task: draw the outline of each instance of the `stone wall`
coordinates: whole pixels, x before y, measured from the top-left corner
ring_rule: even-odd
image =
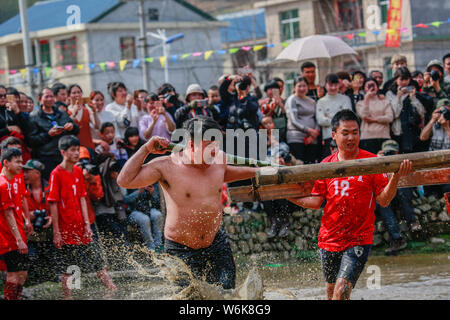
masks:
[[[265,212],[253,212],[247,211],[234,215],[225,215],[223,219],[223,228],[227,233],[233,253],[247,255],[268,252],[281,254],[285,259],[304,256],[305,251],[317,250],[317,238],[323,209],[315,210],[300,208],[290,216],[290,229],[286,238],[273,237],[269,240],[266,233],[270,227],[270,223]],[[450,227],[450,219],[445,204],[444,197],[440,200],[432,196],[429,197],[415,197],[413,201],[414,209],[424,230],[416,234],[410,234],[407,222],[401,219],[402,215],[399,209],[394,209],[401,230],[408,240],[422,238],[428,238],[444,230],[436,226],[441,226],[443,221],[446,226]],[[382,220],[377,213],[374,234],[374,246],[381,246],[389,243],[390,237]]]

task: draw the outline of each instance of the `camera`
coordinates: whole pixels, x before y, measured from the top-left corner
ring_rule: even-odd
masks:
[[[164,99],[167,100],[168,103],[175,105],[177,102],[177,96],[169,93],[168,93],[164,95]]]
[[[79,165],[82,169],[86,169],[86,171],[90,174],[95,176],[100,174],[100,171],[98,167],[92,164],[87,161],[81,161],[79,164]]]
[[[384,152],[384,156],[390,156],[395,155],[395,151],[391,150],[387,150],[385,151]]]
[[[118,147],[121,148],[125,148],[126,146],[126,144],[124,142],[120,141],[118,141],[117,144]]]
[[[45,218],[47,217],[46,210],[35,210],[34,213],[35,218],[34,225],[34,229],[38,230],[42,230],[44,225],[48,222],[46,220]]]
[[[248,77],[243,77],[242,81],[239,82],[238,85],[239,90],[242,90],[243,91],[247,89],[251,84],[251,79]]]
[[[440,76],[439,71],[435,70],[431,71],[430,75],[431,77],[434,81],[438,81],[440,80]]]
[[[446,108],[443,108],[445,109],[439,111],[440,113],[444,115],[445,120],[449,121],[450,119],[450,110]]]
[[[290,163],[292,161],[292,157],[290,153],[283,150],[280,150],[278,155],[282,158],[283,158],[284,162],[286,163]]]

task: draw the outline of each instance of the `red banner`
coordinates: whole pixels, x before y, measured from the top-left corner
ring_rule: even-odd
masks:
[[[387,19],[387,26],[385,43],[385,47],[400,47],[401,41],[401,26],[402,0],[390,0]]]

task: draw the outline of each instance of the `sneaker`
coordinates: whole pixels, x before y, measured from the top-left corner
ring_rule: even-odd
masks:
[[[413,222],[410,225],[411,230],[412,232],[421,231],[422,229],[422,228],[419,222],[417,220]]]
[[[391,243],[390,247],[385,250],[385,252],[387,255],[392,254],[399,251],[403,250],[407,247],[407,243],[404,239],[400,238],[401,239],[393,240]]]

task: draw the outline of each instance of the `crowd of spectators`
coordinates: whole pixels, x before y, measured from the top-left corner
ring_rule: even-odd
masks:
[[[279,78],[270,79],[263,87],[263,93],[248,67],[238,74],[225,74],[206,90],[196,83],[188,87],[183,99],[173,86],[167,83],[160,86],[155,93],[142,89],[131,92],[123,82],[111,82],[105,87],[106,91],[93,91],[88,94],[77,84],[66,85],[61,83],[42,89],[36,101],[14,88],[0,85],[0,141],[3,141],[2,152],[10,146],[21,149],[24,165],[24,180],[27,190],[26,196],[32,224],[37,221],[40,209],[47,212],[46,228],[36,227],[28,240],[29,254],[35,265],[45,264],[48,271],[35,276],[35,281],[51,280],[53,276],[48,252],[53,248],[54,236],[50,231],[51,221],[47,194],[52,173],[65,159],[60,145],[64,136],[77,137],[81,147],[76,165],[82,172],[90,225],[95,243],[100,243],[109,261],[108,251],[117,243],[128,245],[128,225],[134,225],[140,233],[143,246],[149,250],[159,252],[162,247],[162,229],[163,221],[160,204],[160,187],[155,185],[136,190],[124,190],[116,182],[117,176],[126,161],[153,135],[170,139],[175,129],[182,127],[184,121],[199,115],[211,117],[219,123],[224,132],[228,129],[267,129],[268,154],[266,160],[288,165],[317,163],[333,152],[335,147],[331,137],[331,119],[339,110],[352,109],[361,119],[361,148],[381,156],[396,153],[406,153],[445,149],[450,146],[449,106],[450,86],[450,53],[441,60],[432,60],[423,71],[409,71],[405,56],[396,55],[391,59],[393,79],[386,79],[380,70],[372,70],[367,74],[360,69],[327,74],[323,84],[316,84],[316,66],[309,61],[302,64],[299,76],[295,78],[292,92],[287,92],[285,82]],[[233,204],[232,210],[265,208],[271,222],[269,237],[286,237],[289,226],[289,214],[297,208],[285,199],[253,204]],[[412,231],[419,231],[421,227],[412,209],[411,200],[414,189],[399,189],[398,200]],[[397,228],[393,211],[389,207],[380,210],[393,239],[389,252],[405,248],[405,242]],[[430,188],[427,192],[443,192],[448,190],[445,186],[441,188]],[[273,129],[278,129],[277,140],[272,136]],[[106,94],[112,102],[106,105]],[[148,162],[157,155],[149,155]],[[249,147],[248,142],[245,149],[247,156]],[[31,267],[30,275],[37,271]],[[225,150],[233,154],[237,150]]]

